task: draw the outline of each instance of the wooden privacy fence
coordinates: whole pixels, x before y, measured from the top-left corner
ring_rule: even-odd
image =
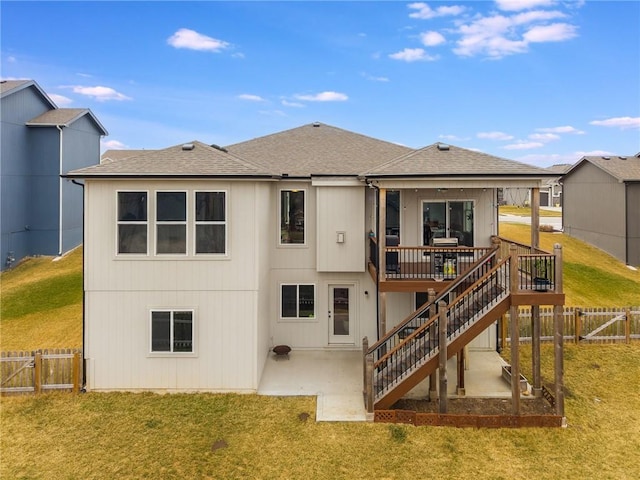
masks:
[[[564,307],[563,311],[564,333],[563,340],[578,343],[628,343],[632,340],[640,340],[640,306],[628,307]],[[553,307],[540,307],[541,341],[553,342]],[[531,309],[523,308],[518,311],[520,331],[520,341],[524,343],[531,342],[532,331],[531,318]],[[502,346],[510,343],[508,328],[510,319],[508,313],[503,316],[501,323],[501,332]]]
[[[53,349],[47,350],[12,352],[2,352],[0,359],[0,394],[39,393],[44,391],[61,390],[69,390],[77,393],[81,387],[82,369],[81,350],[75,349]]]

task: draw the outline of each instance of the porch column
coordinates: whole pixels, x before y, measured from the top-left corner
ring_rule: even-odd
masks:
[[[540,189],[536,187],[531,189],[531,245],[534,250],[534,254],[539,248],[539,237],[540,217],[539,213],[540,205]]]
[[[554,346],[555,386],[556,414],[560,416],[564,417],[564,372],[563,351],[564,319],[563,311],[564,309],[562,305],[554,305]],[[555,293],[563,293],[563,283],[562,246],[556,243],[554,246],[555,264]]]
[[[378,222],[379,226],[378,233],[378,274],[379,284],[382,284],[386,279],[386,188],[379,188],[379,217]],[[378,288],[379,304],[379,327],[378,338],[382,338],[386,333],[387,329],[386,324],[386,292],[381,292]]]
[[[532,305],[531,308],[532,336],[532,353],[533,393],[534,397],[538,398],[542,396],[541,379],[541,332],[540,309],[540,305]]]
[[[434,401],[437,397],[437,384],[436,371],[429,376],[429,399]],[[430,301],[429,314],[429,318],[432,318],[437,312],[436,304],[435,303],[436,293],[434,289],[430,288],[427,292],[428,303]]]
[[[438,326],[439,340],[439,413],[447,413],[448,405],[448,390],[447,367],[447,327],[446,304],[443,300],[438,304],[439,314]]]
[[[519,344],[519,329],[518,306],[512,305],[510,308],[510,323],[511,373],[512,409],[514,415],[520,415],[520,385]],[[510,288],[513,293],[519,289],[518,273],[518,258],[516,245],[511,244],[510,249]]]

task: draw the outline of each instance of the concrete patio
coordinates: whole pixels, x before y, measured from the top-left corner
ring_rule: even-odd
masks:
[[[362,395],[363,379],[362,352],[350,350],[294,350],[289,354],[289,358],[277,358],[272,353],[267,360],[258,391],[259,395],[284,396],[317,396],[316,421],[366,421],[366,413]],[[505,363],[495,351],[470,351],[465,372],[465,385],[466,397],[492,397],[509,398],[511,394],[510,386],[501,378],[501,368]],[[448,388],[450,397],[456,397],[456,358],[452,357],[448,363],[449,376]],[[407,398],[425,398],[428,392],[428,380],[419,385],[410,392]]]

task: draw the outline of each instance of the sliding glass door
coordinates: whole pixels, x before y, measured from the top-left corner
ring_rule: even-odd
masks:
[[[423,245],[430,245],[433,238],[457,238],[460,246],[474,246],[474,201],[423,201],[422,206]]]

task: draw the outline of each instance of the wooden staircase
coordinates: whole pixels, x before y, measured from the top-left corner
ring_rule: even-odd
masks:
[[[460,277],[430,303],[425,304],[369,348],[366,354],[373,357],[373,401],[375,409],[387,409],[429,375],[435,372],[439,364],[439,326],[446,322],[446,349],[448,358],[453,356],[507,311],[510,305],[510,258],[497,262],[497,250],[492,250],[486,254],[464,275]]]

